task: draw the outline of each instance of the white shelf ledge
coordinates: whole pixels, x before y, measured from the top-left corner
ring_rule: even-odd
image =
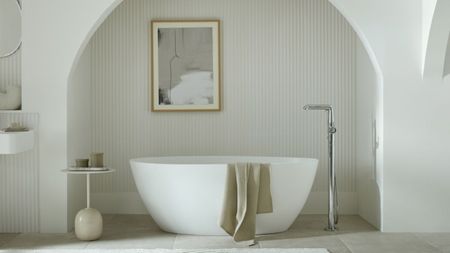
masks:
[[[20,113],[24,113],[20,110],[0,110],[0,115],[3,114],[9,114]]]
[[[24,152],[33,148],[34,144],[34,131],[32,130],[22,132],[0,132],[0,154],[15,154],[19,153]]]

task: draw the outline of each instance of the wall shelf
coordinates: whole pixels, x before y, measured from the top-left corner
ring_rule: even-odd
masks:
[[[32,130],[22,132],[0,132],[0,154],[15,154],[19,153],[24,152],[33,148],[34,144],[34,131]]]
[[[0,110],[0,114],[7,114],[22,113],[27,113],[22,111],[23,110]]]

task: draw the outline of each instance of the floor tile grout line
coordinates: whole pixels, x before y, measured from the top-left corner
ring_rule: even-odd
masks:
[[[262,249],[262,246],[260,242],[258,240],[258,248]]]
[[[345,241],[342,240],[338,234],[336,237],[343,245],[348,251],[349,253],[353,253],[353,252],[350,248],[345,242]]]
[[[172,248],[173,249],[177,249],[175,247],[177,239],[178,239],[179,235],[180,234],[175,234],[175,237],[173,241]]]
[[[444,252],[443,250],[438,247],[434,245],[430,242],[424,238],[423,238],[416,233],[411,233],[412,235],[421,241],[427,244],[433,248],[440,252]]]
[[[360,252],[359,248],[355,248],[353,243],[347,239],[355,235],[359,235],[362,239],[367,238],[370,240],[372,236],[377,237],[384,234],[389,238],[389,233],[383,233],[379,231],[370,230],[365,226],[361,226],[362,218],[343,220],[343,233],[331,234],[322,231],[321,220],[310,216],[309,219],[302,219],[302,221],[285,233],[280,233],[280,236],[273,239],[275,241],[287,239],[295,243],[304,239],[313,241],[320,238],[328,238],[335,237],[340,246],[335,248],[330,248],[341,252],[347,252],[351,253]],[[142,226],[141,222],[147,222],[147,217],[140,218],[115,215],[114,218],[110,217],[107,222],[111,233],[108,233],[104,239],[114,239],[116,235],[123,234],[123,225],[127,231],[131,229],[138,235],[137,239],[142,242],[141,235],[145,235],[152,236],[153,234],[160,235],[162,242],[157,239],[154,243],[152,242],[145,247],[159,246],[159,243],[166,245],[160,248],[179,249],[186,243],[199,246],[203,241],[196,236],[192,242],[186,241],[182,234],[173,234],[170,236],[158,228],[158,232],[145,230],[141,229],[147,226]],[[71,245],[73,240],[74,234],[70,233],[59,234],[54,237],[50,234],[36,234],[32,233],[16,234],[12,236],[5,233],[3,238],[0,233],[0,249],[11,246],[14,247],[38,248],[47,246],[52,247],[51,243],[47,245],[47,242],[30,245],[23,239],[39,239],[42,235],[45,240],[53,238],[50,242],[55,242],[55,248],[65,247],[62,243],[69,247],[75,246],[80,249],[101,248],[106,245],[99,245],[95,242],[87,242],[80,245]],[[404,235],[410,240],[404,242],[399,236],[399,241],[393,241],[397,246],[403,243],[408,249],[407,243],[411,240],[416,241],[423,250],[427,252],[442,252],[446,249],[442,247],[440,241],[435,241],[433,236],[428,237],[426,233],[391,233],[394,234]],[[231,248],[232,244],[228,247],[219,240],[214,239],[211,241],[206,237],[206,242],[211,242],[211,247]],[[257,244],[251,248],[259,249],[272,248],[265,244],[266,240],[257,240]],[[372,246],[376,248],[383,245],[374,241]],[[133,241],[133,237],[124,236],[124,239],[129,238]],[[133,249],[134,245],[124,245]],[[430,235],[438,235],[438,233],[430,233]],[[152,222],[151,227],[156,226]],[[116,234],[116,228],[120,228]],[[447,233],[450,239],[450,233]],[[69,238],[68,242],[64,241]],[[447,238],[445,234],[443,238]]]

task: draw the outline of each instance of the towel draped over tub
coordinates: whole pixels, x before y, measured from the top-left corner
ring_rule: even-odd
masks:
[[[271,191],[270,190],[270,164],[243,163],[228,164],[227,176],[222,211],[219,222],[221,227],[238,242],[248,241],[250,243],[254,243],[256,228],[256,214],[265,213],[270,213],[273,211]]]

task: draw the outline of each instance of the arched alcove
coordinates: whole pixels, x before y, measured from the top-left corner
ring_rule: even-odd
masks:
[[[230,154],[235,151],[244,154],[295,156],[315,156],[326,162],[326,148],[324,135],[319,130],[323,124],[323,115],[307,115],[300,111],[302,103],[326,102],[330,101],[337,106],[341,127],[337,129],[344,137],[337,146],[339,150],[343,213],[363,211],[359,214],[377,227],[381,227],[382,179],[382,141],[383,125],[382,74],[376,58],[365,36],[339,6],[338,1],[329,1],[336,7],[337,11],[326,1],[311,1],[310,11],[323,12],[325,19],[297,14],[298,8],[283,9],[276,1],[260,3],[276,14],[283,13],[296,17],[291,25],[280,22],[280,17],[270,19],[272,14],[266,15],[250,8],[255,19],[245,22],[231,21],[230,15],[241,15],[254,1],[242,1],[240,11],[235,13],[232,5],[223,3],[223,8],[195,8],[178,8],[186,13],[169,12],[174,1],[167,1],[165,8],[158,8],[159,1],[126,1],[109,17],[103,16],[92,29],[79,49],[69,77],[68,100],[68,132],[69,160],[88,155],[88,151],[105,151],[107,161],[119,168],[118,173],[95,181],[93,201],[102,209],[112,212],[135,213],[145,212],[135,191],[133,182],[127,167],[129,158],[152,155],[189,154]],[[157,114],[148,112],[147,70],[148,58],[147,24],[149,17],[172,18],[178,15],[189,18],[211,16],[221,18],[224,26],[223,42],[225,52],[222,59],[224,73],[234,73],[224,77],[224,111],[217,113],[193,113]],[[310,213],[323,213],[326,203],[318,203],[326,189],[326,163],[319,170],[315,186],[316,192],[306,209]],[[273,84],[255,92],[255,97],[260,97],[273,103],[262,103],[257,99],[244,99],[253,94],[251,89],[267,81]],[[246,127],[254,125],[244,122],[247,118],[255,120],[267,120],[259,127],[265,131],[249,132]],[[68,186],[69,194],[84,189],[82,182],[71,181]],[[220,126],[230,121],[238,122],[234,115],[238,115],[244,130],[229,126],[221,130]],[[343,93],[326,85],[334,82],[352,93]],[[300,92],[294,86],[301,82],[310,94]],[[79,198],[69,210],[75,210],[85,202]],[[311,29],[306,37],[296,32],[298,28]],[[274,45],[280,46],[275,53],[267,49]],[[304,125],[299,129],[299,123],[310,121],[315,125]],[[318,63],[314,62],[316,56],[326,57]],[[107,14],[113,10],[121,1],[116,1]],[[237,83],[241,86],[234,88],[234,94],[229,87]],[[322,24],[335,25],[327,31]],[[289,1],[289,5],[297,7],[297,1]],[[297,144],[303,139],[307,141],[309,145]],[[301,44],[312,47],[302,51]],[[171,145],[173,141],[182,139],[178,145]],[[327,55],[334,62],[326,64]],[[200,145],[191,145],[192,141],[198,141]],[[276,36],[287,36],[286,41]],[[200,3],[188,2],[197,7]],[[236,106],[237,101],[247,101]],[[177,128],[182,123],[186,128]],[[197,138],[186,138],[188,134]],[[281,95],[274,99],[273,94]],[[70,212],[69,219],[75,214]],[[351,69],[345,63],[351,63]],[[345,84],[346,79],[352,84]],[[338,100],[333,95],[340,95]],[[307,78],[308,74],[315,77]]]
[[[444,67],[444,72],[443,74],[444,78],[449,78],[450,74],[450,34],[449,32],[449,37],[447,42],[446,55]]]
[[[432,1],[426,4],[432,5],[426,13],[424,13],[424,18],[427,18],[429,25],[424,28],[428,29],[423,32],[424,40],[423,78],[435,79],[440,81],[445,78],[450,71],[450,54],[448,49],[450,48],[449,38],[450,34],[450,18],[448,14],[450,10],[450,2],[445,0],[438,0]]]
[[[67,100],[67,164],[73,164],[75,159],[82,158],[88,158],[91,151],[91,117],[90,110],[91,106],[90,95],[90,64],[89,57],[90,51],[88,44],[91,38],[98,28],[111,13],[123,0],[115,0],[104,11],[89,31],[85,36],[77,51],[68,77]],[[74,220],[76,213],[86,205],[86,182],[83,176],[79,175],[68,176],[67,185],[67,194],[68,198],[67,205],[67,211],[68,231],[72,229]]]
[[[358,90],[359,105],[358,109],[358,114],[362,120],[361,125],[365,120],[366,127],[362,126],[358,131],[359,144],[362,148],[363,157],[359,160],[360,165],[359,169],[358,183],[359,187],[358,206],[359,214],[373,225],[383,231],[383,158],[384,114],[383,89],[384,85],[383,74],[380,64],[367,36],[363,31],[356,20],[351,16],[351,10],[346,10],[344,1],[338,0],[329,0],[352,27],[361,42],[358,46],[358,51],[357,55],[360,69],[357,79],[362,88]],[[368,117],[363,116],[371,114]],[[373,155],[369,155],[370,151]],[[374,93],[374,96],[369,95]]]

